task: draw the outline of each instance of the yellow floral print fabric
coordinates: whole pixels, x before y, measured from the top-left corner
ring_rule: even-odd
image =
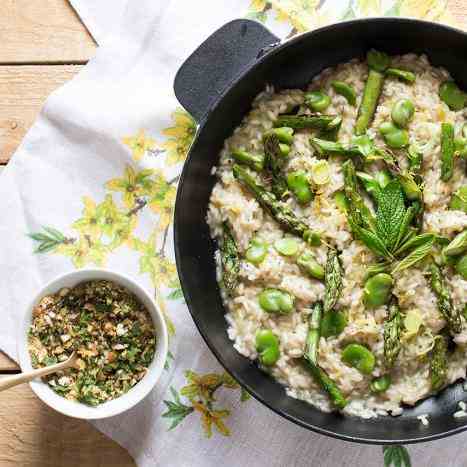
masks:
[[[154,289],[156,301],[166,318],[171,336],[177,333],[170,314],[170,302],[183,300],[174,260],[167,250],[173,218],[177,184],[180,172],[196,132],[197,124],[185,110],[177,107],[169,117],[170,123],[164,128],[146,128],[128,132],[121,140],[122,148],[128,151],[129,158],[120,175],[103,182],[101,199],[94,199],[82,193],[82,208],[71,225],[50,226],[45,218],[42,231],[30,233],[37,254],[51,254],[66,257],[77,269],[88,265],[105,266],[110,256],[119,254],[125,248],[137,254],[139,259],[139,273],[148,276]],[[329,23],[361,16],[408,16],[455,24],[445,0],[293,0],[251,0],[246,16],[273,26],[276,22],[288,28],[288,37]],[[230,434],[227,420],[231,411],[216,401],[215,395],[222,390],[239,392],[241,401],[248,400],[248,394],[225,372],[203,374],[188,369],[184,375],[187,383],[178,389],[171,388],[171,397],[164,401],[167,410],[161,416],[169,421],[168,429],[176,428],[187,417],[197,414],[204,434],[209,438],[215,433],[225,436]],[[153,227],[148,236],[138,231],[138,225],[149,216]]]

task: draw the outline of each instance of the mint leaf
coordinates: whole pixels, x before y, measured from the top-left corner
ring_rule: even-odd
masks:
[[[392,250],[395,246],[399,236],[400,229],[403,224],[406,211],[402,189],[400,183],[396,180],[392,180],[382,191],[379,200],[376,218],[376,232],[385,245],[388,250]]]
[[[396,257],[402,253],[413,249],[419,246],[424,244],[432,238],[437,241],[437,236],[431,233],[424,233],[411,238],[406,242],[401,245],[395,253]]]
[[[355,238],[361,241],[374,253],[378,256],[388,257],[392,257],[391,253],[389,252],[384,243],[376,234],[371,231],[364,228],[355,223],[351,216],[349,216],[348,220]]]
[[[392,270],[392,274],[394,274],[410,267],[424,258],[431,252],[435,239],[434,235],[431,235],[431,238],[426,238],[424,242],[419,246],[412,251],[409,255],[397,263]]]
[[[416,211],[414,207],[410,206],[406,211],[399,230],[397,240],[394,246],[394,248],[396,248],[400,245],[406,234],[409,228],[411,223],[415,216]]]

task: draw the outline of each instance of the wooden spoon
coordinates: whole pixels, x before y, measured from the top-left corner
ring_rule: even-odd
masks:
[[[76,367],[76,363],[78,359],[78,355],[74,351],[67,360],[56,364],[34,370],[29,372],[23,373],[18,374],[13,376],[1,378],[0,381],[0,392],[20,384],[27,383],[37,378],[45,376],[51,374],[55,372],[64,370],[72,367]]]

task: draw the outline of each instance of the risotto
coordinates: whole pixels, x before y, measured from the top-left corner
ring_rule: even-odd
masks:
[[[466,376],[467,323],[465,316],[467,296],[467,183],[465,158],[467,153],[466,97],[444,69],[432,67],[425,56],[408,55],[391,57],[370,50],[365,61],[354,60],[324,71],[313,79],[305,91],[299,89],[276,91],[269,87],[255,99],[252,109],[224,145],[216,172],[218,179],[211,196],[207,220],[217,245],[216,258],[229,335],[236,350],[284,385],[287,395],[303,400],[325,411],[337,410],[366,418],[401,413],[405,405],[412,405]]]

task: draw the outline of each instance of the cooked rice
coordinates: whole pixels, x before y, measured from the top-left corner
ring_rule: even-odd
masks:
[[[392,384],[386,392],[373,395],[369,390],[370,380],[382,374],[383,366],[377,364],[371,375],[365,375],[341,362],[341,350],[345,344],[355,341],[366,344],[380,363],[383,356],[383,324],[387,311],[386,305],[374,310],[366,310],[362,303],[364,268],[375,259],[365,246],[352,238],[346,218],[333,200],[333,194],[343,187],[342,161],[329,156],[330,182],[323,186],[313,202],[303,208],[292,197],[287,202],[299,216],[304,218],[311,228],[321,232],[342,251],[341,258],[345,274],[343,291],[337,307],[349,309],[349,324],[339,336],[320,340],[319,363],[336,382],[349,402],[343,412],[367,418],[401,413],[403,404],[412,405],[431,394],[429,367],[426,356],[431,348],[433,336],[441,330],[445,323],[436,306],[436,299],[427,282],[423,265],[404,271],[396,278],[394,290],[403,311],[415,308],[421,313],[424,323],[418,335],[406,340],[392,372]],[[312,303],[323,298],[324,287],[321,282],[306,277],[291,259],[280,255],[271,247],[264,262],[257,266],[242,261],[240,273],[240,282],[233,297],[225,300],[228,334],[238,352],[252,360],[256,359],[255,334],[260,328],[269,328],[279,337],[281,354],[276,364],[269,370],[272,376],[284,385],[289,396],[304,400],[324,411],[333,410],[328,397],[296,360],[303,352],[308,327],[307,318]],[[450,183],[440,181],[440,122],[450,121],[459,129],[465,120],[466,111],[452,112],[438,97],[439,84],[450,76],[446,70],[432,67],[425,56],[407,55],[393,58],[392,65],[416,71],[417,79],[412,86],[387,77],[374,120],[369,132],[380,146],[384,144],[376,130],[383,121],[389,120],[393,103],[400,98],[408,98],[415,104],[416,112],[409,129],[411,140],[425,146],[423,177],[425,181],[425,230],[451,237],[467,227],[467,215],[460,211],[449,211],[448,206],[452,193],[467,182],[465,171],[458,166]],[[283,231],[232,176],[230,151],[236,148],[258,153],[262,152],[262,134],[271,128],[278,115],[304,102],[303,90],[284,90],[277,93],[269,86],[254,101],[252,110],[224,145],[216,173],[219,180],[213,189],[207,219],[213,239],[222,236],[222,222],[229,221],[240,253],[244,253],[253,235],[258,235],[270,244],[284,236]],[[342,80],[353,86],[358,95],[362,95],[367,73],[366,62],[353,61],[325,70],[310,83],[309,89],[323,89],[333,100],[326,112],[344,117],[338,140],[346,143],[352,137],[358,106],[350,106],[342,96],[336,94],[330,85],[331,80]],[[276,287],[289,292],[297,298],[295,311],[289,315],[279,316],[264,312],[258,304],[257,295],[265,287]],[[309,170],[319,160],[309,142],[310,130],[302,130],[295,133],[287,170]],[[466,376],[467,326],[464,321],[463,332],[456,336],[456,350],[449,362],[448,384]],[[464,304],[467,294],[467,281],[449,271],[447,278],[456,307]],[[324,265],[327,248],[323,245],[312,250],[319,262]],[[424,425],[428,424],[427,415],[418,417]],[[400,153],[401,165],[407,164]]]

